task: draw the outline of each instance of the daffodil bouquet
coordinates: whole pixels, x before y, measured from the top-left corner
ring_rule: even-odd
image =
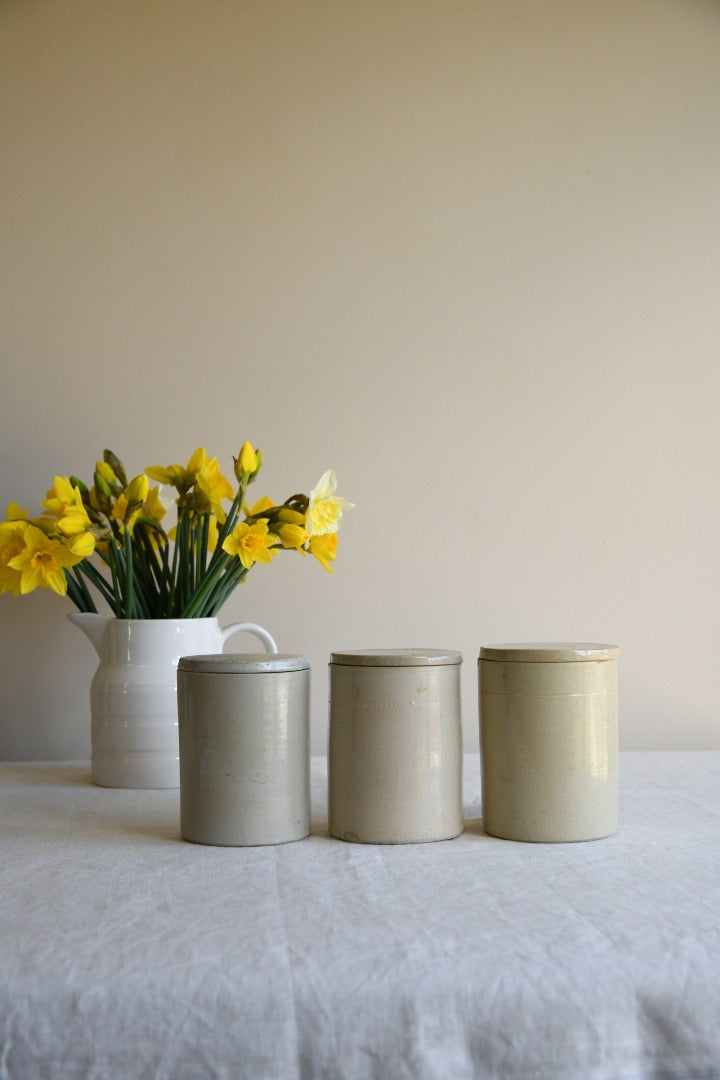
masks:
[[[80,611],[96,612],[93,591],[107,603],[116,617],[153,619],[215,616],[236,586],[244,580],[255,563],[268,563],[282,549],[313,555],[330,574],[337,549],[337,530],[343,511],[354,505],[335,495],[337,481],[333,470],[327,470],[309,496],[295,493],[279,505],[266,495],[249,507],[245,501],[248,485],[255,480],[262,465],[261,452],[245,441],[234,461],[235,487],[221,474],[217,460],[198,447],[186,465],[152,466],[129,481],[121,460],[109,449],[97,463],[91,488],[75,477],[57,476],[44,501],[39,502],[45,513],[32,519],[16,504],[9,504],[6,521],[0,524],[0,591],[21,595],[43,586],[70,598]],[[166,532],[161,523],[173,501],[163,499],[161,484],[175,489],[176,523]]]

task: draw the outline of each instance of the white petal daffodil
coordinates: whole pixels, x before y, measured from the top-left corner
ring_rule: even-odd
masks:
[[[309,536],[317,536],[337,532],[343,511],[355,508],[354,504],[334,494],[337,486],[337,478],[334,470],[330,469],[323,474],[315,487],[310,494],[305,527]]]

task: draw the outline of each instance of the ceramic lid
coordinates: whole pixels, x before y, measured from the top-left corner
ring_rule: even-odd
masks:
[[[287,654],[246,653],[248,654],[215,654],[188,656],[180,657],[178,665],[179,670],[208,673],[227,674],[271,673],[304,670],[310,668],[310,661],[305,657]]]
[[[456,665],[462,663],[462,653],[453,651],[416,648],[417,649],[372,649],[332,652],[331,663],[338,665],[396,667],[438,665]]]
[[[525,643],[501,644],[481,647],[480,659],[494,660],[508,662],[556,662],[601,661],[616,659],[620,653],[619,647],[615,645],[578,642],[550,642],[546,643]]]

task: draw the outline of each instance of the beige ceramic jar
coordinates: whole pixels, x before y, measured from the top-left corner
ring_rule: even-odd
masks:
[[[330,711],[328,765],[329,787],[329,831],[332,836],[351,842],[387,844],[414,843],[450,839],[462,832],[462,749],[460,691],[461,653],[433,650],[405,649],[332,653],[330,667]]]
[[[301,839],[310,832],[309,733],[310,663],[306,658],[286,655],[224,654],[180,658],[178,669],[178,714],[179,726],[181,833],[184,839],[198,843],[229,846],[273,845]]]
[[[481,648],[479,666],[483,809],[483,826],[489,834],[516,841],[559,842],[591,840],[611,835],[617,828],[617,765],[618,743],[617,700],[617,646],[580,643],[541,643],[489,646]]]

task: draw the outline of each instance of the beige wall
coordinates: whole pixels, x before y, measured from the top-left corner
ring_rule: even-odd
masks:
[[[621,644],[622,742],[625,748],[718,747],[718,423],[720,316],[720,6],[699,0],[463,1],[4,0],[0,7],[0,350],[3,367],[1,497],[35,507],[57,471],[88,476],[104,445],[116,449],[131,470],[186,458],[201,443],[226,465],[246,437],[264,449],[263,489],[278,497],[309,486],[331,464],[357,509],[345,519],[335,577],[292,555],[257,570],[224,610],[223,621],[246,617],[268,624],[284,651],[307,653],[313,662],[315,751],[324,750],[328,654],[342,647],[427,645],[463,651],[465,744],[477,748],[475,659],[481,642],[580,638]],[[1,757],[87,757],[91,646],[64,621],[70,603],[39,592],[23,600],[0,599]]]

